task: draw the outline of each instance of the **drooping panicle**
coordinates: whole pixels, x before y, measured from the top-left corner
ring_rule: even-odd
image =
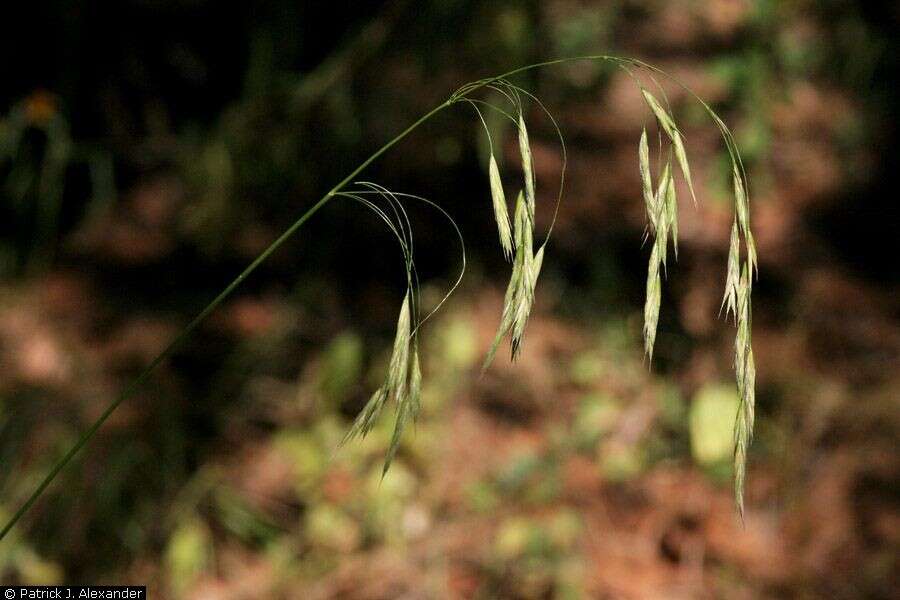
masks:
[[[392,400],[396,403],[396,414],[393,434],[385,458],[383,474],[387,471],[396,456],[403,433],[410,419],[416,420],[421,408],[422,375],[418,352],[418,333],[421,326],[443,303],[457,287],[463,274],[425,318],[420,318],[419,312],[420,308],[417,296],[418,285],[413,257],[413,237],[410,218],[400,199],[415,199],[438,210],[449,221],[460,240],[463,273],[465,269],[465,251],[462,235],[452,217],[438,205],[420,196],[392,192],[381,186],[368,182],[358,182],[362,189],[337,193],[341,196],[358,202],[375,213],[388,227],[397,239],[403,253],[407,284],[407,288],[398,314],[396,331],[384,382],[374,394],[353,423],[343,441],[367,434],[373,427],[385,405]],[[377,200],[388,203],[386,210]]]
[[[505,296],[500,328],[485,365],[489,364],[501,339],[512,331],[514,358],[520,346],[524,328],[534,300],[535,284],[541,269],[546,242],[533,254],[535,215],[535,177],[533,161],[520,100],[525,95],[543,107],[539,100],[507,79],[536,68],[577,60],[609,61],[634,76],[638,71],[652,78],[663,71],[639,60],[610,56],[564,58],[527,65],[497,76],[485,78],[462,86],[448,98],[384,144],[307,210],[196,316],[172,344],[168,345],[74,444],[0,530],[1,541],[124,400],[128,399],[184,338],[325,203],[339,197],[351,198],[372,209],[397,237],[404,252],[408,287],[398,320],[398,330],[384,384],[375,391],[347,433],[345,440],[370,432],[385,404],[392,398],[398,402],[397,419],[385,466],[385,472],[396,453],[405,425],[419,413],[422,380],[417,349],[418,328],[433,312],[419,320],[412,256],[411,222],[396,195],[376,185],[354,193],[345,189],[350,180],[438,112],[463,100],[477,108],[476,100],[468,97],[479,90],[494,90],[507,99],[518,112],[518,126],[525,192],[518,195],[516,212],[527,216],[510,220],[494,156],[489,166],[493,206],[501,245],[507,257],[513,256],[513,270]],[[709,106],[697,98],[722,133],[734,170],[735,220],[731,233],[724,305],[736,319],[735,368],[740,401],[734,428],[735,500],[743,516],[746,461],[754,423],[756,370],[751,341],[751,289],[754,276],[758,276],[757,246],[750,228],[749,184],[733,134]],[[639,154],[644,199],[651,228],[657,236],[652,246],[648,275],[644,332],[646,352],[652,357],[659,311],[661,282],[660,265],[665,265],[668,234],[672,235],[677,255],[678,224],[675,191],[669,162],[654,193],[646,135],[643,131]],[[667,137],[696,205],[696,200],[684,140],[670,113],[641,85],[642,94]],[[391,205],[385,210],[365,194],[378,194]],[[564,141],[562,145],[563,174],[567,160]],[[559,199],[562,195],[564,177],[560,177]],[[741,261],[741,240],[746,258]]]
[[[756,244],[750,228],[749,203],[745,178],[733,137],[721,119],[706,107],[725,138],[732,161],[735,204],[735,218],[731,229],[725,291],[722,302],[726,315],[733,314],[737,326],[734,365],[740,403],[734,426],[734,493],[738,510],[743,517],[747,452],[751,441],[754,422],[755,386],[756,373],[751,341],[751,300],[752,278],[758,269]],[[639,149],[639,165],[646,208],[651,232],[655,237],[649,264],[644,312],[644,333],[645,351],[651,359],[656,337],[661,291],[660,265],[665,266],[667,239],[671,233],[677,257],[678,237],[677,202],[669,162],[665,166],[654,194],[649,166],[649,154],[646,141],[646,131],[642,131]],[[696,205],[696,198],[683,137],[671,115],[648,90],[642,89],[644,99],[671,142],[671,148]],[[743,240],[746,260],[742,262],[741,246]]]

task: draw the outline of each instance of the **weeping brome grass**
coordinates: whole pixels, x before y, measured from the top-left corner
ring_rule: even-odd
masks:
[[[385,379],[361,411],[345,435],[345,442],[369,433],[387,406],[394,405],[395,426],[384,464],[385,473],[396,454],[406,426],[420,414],[422,378],[418,339],[420,328],[457,287],[465,270],[465,252],[461,233],[452,218],[436,203],[414,194],[397,193],[370,182],[358,182],[358,189],[346,189],[363,170],[433,117],[451,106],[464,103],[475,110],[484,126],[490,146],[488,172],[491,212],[496,223],[501,251],[512,264],[498,329],[482,368],[489,366],[502,342],[508,336],[513,360],[521,353],[527,324],[534,304],[536,286],[565,185],[566,146],[556,121],[540,100],[511,80],[520,73],[573,61],[606,61],[626,71],[634,80],[659,128],[661,168],[654,186],[647,130],[643,128],[639,142],[638,164],[651,244],[644,313],[644,340],[647,357],[653,356],[670,236],[677,259],[678,222],[673,163],[677,165],[693,201],[697,202],[684,140],[656,77],[664,77],[684,88],[704,109],[720,131],[731,161],[736,215],[732,226],[722,307],[736,322],[734,362],[740,405],[734,425],[734,473],[735,501],[742,515],[747,453],[753,430],[756,373],[751,341],[751,284],[757,269],[756,249],[750,225],[747,177],[732,133],[714,111],[688,88],[656,67],[635,59],[601,55],[557,59],[521,67],[500,75],[467,83],[382,146],[319,199],[221,291],[131,383],[127,385],[27,497],[0,532],[3,539],[59,474],[92,438],[121,403],[128,399],[145,383],[153,372],[237,287],[323,207],[337,197],[353,200],[372,211],[396,237],[402,252],[407,287],[398,311],[397,328]],[[425,318],[420,315],[418,280],[414,258],[414,239],[406,204],[419,201],[440,211],[456,231],[462,248],[462,271],[449,291]],[[538,190],[527,124],[532,106],[551,122],[559,138],[563,165],[549,228],[535,251]],[[513,124],[517,133],[522,178],[511,219],[503,179],[482,110],[496,111]],[[663,104],[644,84],[648,80],[662,93]],[[486,92],[500,98],[500,105],[481,97]],[[662,149],[663,133],[668,145]]]

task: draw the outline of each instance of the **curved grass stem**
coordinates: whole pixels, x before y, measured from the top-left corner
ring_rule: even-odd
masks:
[[[432,109],[376,151],[357,167],[305,212],[258,256],[213,299],[190,322],[149,364],[130,384],[126,386],[89,428],[82,433],[76,442],[52,468],[0,531],[0,540],[4,539],[9,532],[39,498],[62,470],[67,466],[94,436],[116,409],[136,392],[163,361],[168,358],[223,301],[272,254],[282,246],[300,227],[333,198],[360,173],[378,158],[424,123],[453,103],[448,100]]]

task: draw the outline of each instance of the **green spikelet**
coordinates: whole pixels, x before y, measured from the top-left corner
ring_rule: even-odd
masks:
[[[493,361],[500,344],[513,327],[518,306],[517,301],[523,278],[525,240],[522,226],[523,218],[527,211],[522,190],[517,197],[514,215],[516,252],[514,258],[512,271],[509,283],[505,293],[500,325],[481,368],[483,374]]]
[[[655,230],[657,208],[655,202],[650,167],[649,150],[646,130],[644,127],[639,144],[639,168],[641,176],[644,201],[648,219],[652,228]]]
[[[690,168],[680,132],[676,129],[671,137],[672,144],[674,149],[676,158],[680,166],[684,178],[688,186],[694,205],[697,206],[697,201],[693,186]]]
[[[738,292],[740,285],[740,252],[738,226],[737,221],[732,224],[731,232],[727,268],[725,292],[722,302],[726,316],[730,313],[737,319],[738,299]]]
[[[660,125],[666,133],[671,140],[677,130],[674,122],[668,112],[663,108],[652,94],[645,89],[642,89],[642,94],[644,98]]]
[[[389,395],[383,386],[374,392],[367,403],[341,441],[341,446],[354,438],[367,436],[380,414]]]
[[[525,197],[529,215],[532,222],[534,221],[535,209],[535,180],[533,170],[533,161],[527,129],[522,115],[520,112],[518,122],[518,138],[525,185]]]
[[[416,420],[420,409],[421,382],[422,378],[419,363],[417,344],[413,343],[409,365],[408,381],[403,388],[403,394],[397,396],[397,411],[394,429],[389,447],[385,457],[382,473],[382,478],[386,474],[396,455],[406,426],[410,420]]]
[[[697,202],[692,181],[691,172],[683,142],[682,136],[670,114],[662,107],[654,96],[647,89],[642,89],[642,93],[644,98],[660,125],[671,141],[675,155],[691,194],[695,206]]]
[[[490,155],[489,170],[490,187],[495,220],[497,225],[500,243],[506,258],[510,260],[513,256],[511,228],[505,196],[498,166],[493,153]]]
[[[644,313],[644,331],[645,353],[651,361],[652,359],[661,300],[661,279],[659,273],[659,255],[658,244],[654,244],[649,262],[646,289],[646,293]]]
[[[676,261],[678,256],[678,231],[677,200],[675,187],[670,177],[669,183],[666,188],[665,203],[665,212],[668,228],[672,238]]]

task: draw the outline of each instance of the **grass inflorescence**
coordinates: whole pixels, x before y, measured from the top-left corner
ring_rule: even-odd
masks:
[[[392,351],[384,383],[374,392],[345,435],[342,444],[358,437],[365,436],[373,428],[386,404],[391,401],[397,406],[394,430],[382,470],[386,473],[399,447],[403,432],[409,421],[417,419],[421,405],[422,376],[418,347],[418,330],[422,323],[433,314],[457,287],[465,270],[465,248],[463,238],[455,222],[450,215],[435,203],[423,197],[410,194],[393,192],[382,186],[369,182],[360,182],[361,190],[341,191],[337,195],[359,202],[374,213],[385,223],[396,238],[403,254],[406,283],[406,291],[400,308]],[[462,268],[458,279],[438,305],[424,318],[420,317],[419,289],[414,257],[414,242],[410,219],[404,204],[404,200],[418,200],[436,209],[450,222],[460,241]]]
[[[539,99],[511,81],[523,72],[573,61],[607,61],[631,74],[659,128],[669,145],[660,151],[662,166],[654,186],[647,131],[644,127],[639,141],[638,164],[651,244],[646,291],[643,334],[646,354],[652,360],[670,237],[677,259],[678,219],[673,164],[677,165],[695,205],[697,201],[684,140],[663,92],[663,103],[643,84],[639,74],[645,75],[661,93],[657,75],[675,82],[699,102],[721,132],[732,164],[735,211],[730,240],[723,308],[736,322],[734,366],[740,402],[734,428],[734,471],[735,501],[742,515],[747,452],[753,431],[756,371],[751,342],[751,284],[757,269],[756,247],[750,227],[748,181],[734,137],[719,116],[703,100],[665,72],[639,60],[602,55],[558,59],[521,67],[497,76],[467,83],[378,149],[308,209],[216,296],[108,407],[49,472],[0,531],[1,540],[94,435],[121,403],[132,396],[166,358],[254,271],[321,208],[335,198],[347,198],[362,204],[388,226],[401,246],[407,286],[398,314],[397,327],[385,381],[376,389],[347,432],[344,441],[368,434],[388,404],[395,404],[395,426],[382,470],[388,470],[406,427],[420,413],[422,382],[418,337],[420,327],[440,307],[459,284],[465,270],[465,252],[462,235],[453,219],[438,204],[417,195],[394,192],[370,182],[359,182],[359,189],[346,189],[362,171],[433,116],[454,105],[467,104],[475,110],[484,126],[490,146],[488,173],[491,208],[503,254],[513,264],[496,335],[482,367],[487,370],[503,340],[509,336],[513,360],[520,354],[535,298],[535,290],[564,188],[566,160],[565,140],[553,116]],[[443,213],[457,233],[462,249],[461,275],[428,315],[421,317],[412,230],[404,203],[420,201]],[[536,251],[537,184],[527,126],[528,108],[535,105],[551,122],[560,140],[562,168],[551,224]],[[522,180],[511,219],[503,179],[482,110],[498,111],[516,127],[521,164]],[[501,106],[477,97],[486,91],[501,97]]]
[[[706,103],[697,98],[721,132],[731,161],[734,196],[734,220],[731,230],[724,297],[722,303],[726,316],[732,315],[736,323],[734,364],[739,400],[739,407],[734,424],[734,495],[739,514],[744,515],[744,484],[748,449],[753,433],[755,397],[755,366],[751,342],[751,294],[753,277],[757,271],[756,247],[750,227],[747,179],[738,149],[730,130]],[[652,92],[641,86],[642,95],[660,129],[669,141],[669,148],[660,152],[666,157],[655,192],[653,188],[646,128],[642,132],[639,142],[639,167],[648,221],[648,234],[654,238],[648,269],[644,317],[645,354],[652,359],[661,300],[661,269],[665,271],[669,236],[671,236],[677,259],[678,237],[677,202],[672,164],[674,156],[696,206],[696,199],[684,139],[671,112],[662,106]],[[651,79],[658,86],[653,74],[662,72],[643,63],[635,62],[636,66],[649,70]],[[742,263],[741,240],[744,248]]]

